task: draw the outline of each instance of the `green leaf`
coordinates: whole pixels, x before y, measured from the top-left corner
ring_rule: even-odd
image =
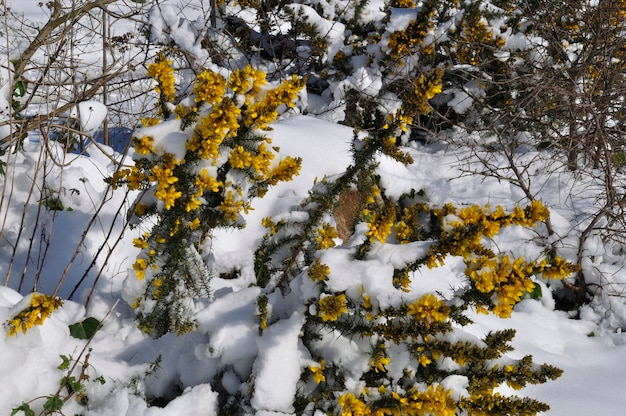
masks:
[[[67,388],[69,392],[74,393],[78,393],[82,391],[83,391],[84,387],[81,383],[79,379],[78,381],[75,376],[72,376],[68,377],[64,377],[61,382],[62,386],[63,386]]]
[[[26,94],[27,83],[23,81],[18,81],[16,84],[15,91],[14,89],[13,96],[16,97],[22,97]]]
[[[60,355],[62,362],[57,368],[60,370],[67,370],[71,361],[71,358],[65,355]]]
[[[90,339],[95,333],[99,328],[101,323],[97,318],[89,317],[83,321],[70,325],[69,326],[71,336],[78,339]]]
[[[44,410],[46,410],[52,412],[59,410],[63,407],[64,402],[63,401],[59,396],[55,395],[53,396],[49,396],[43,406]]]
[[[523,296],[521,297],[524,299],[528,299],[541,300],[542,296],[542,290],[540,285],[539,284],[535,284],[533,290],[529,292],[525,292]]]
[[[22,411],[27,416],[35,416],[35,412],[31,409],[28,403],[24,403],[18,407],[12,409],[10,416],[15,416],[18,412]]]

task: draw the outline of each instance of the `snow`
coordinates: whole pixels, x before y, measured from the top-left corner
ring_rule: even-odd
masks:
[[[88,411],[70,399],[63,413],[109,416],[213,415],[218,413],[220,388],[232,395],[252,391],[251,414],[258,416],[292,415],[300,373],[314,361],[302,344],[301,335],[306,301],[319,294],[307,278],[297,277],[291,286],[297,289],[283,299],[271,297],[268,329],[260,333],[256,301],[264,290],[255,285],[253,254],[266,230],[261,225],[262,217],[293,218],[305,216],[299,205],[316,181],[341,174],[351,162],[352,129],[308,115],[286,116],[267,133],[282,155],[303,157],[301,175],[269,190],[264,199],[254,200],[244,230],[217,229],[209,249],[215,273],[239,271],[237,279],[214,278],[211,283],[212,298],[199,300],[194,306],[198,329],[186,335],[151,339],[137,327],[130,303],[142,292],[142,283],[127,276],[138,251],[131,243],[144,229],[123,230],[128,200],[122,190],[110,193],[102,180],[114,171],[113,159],[123,158],[107,146],[91,144],[84,155],[66,155],[59,146],[49,150],[61,161],[69,165],[62,170],[51,167],[45,178],[37,169],[41,148],[39,138],[33,133],[25,140],[24,151],[8,155],[6,178],[13,178],[10,186],[2,186],[0,257],[0,276],[6,276],[7,285],[0,287],[0,322],[5,322],[29,304],[33,291],[52,293],[63,276],[58,294],[67,300],[41,325],[10,338],[4,326],[0,332],[0,414],[5,415],[25,401],[40,412],[44,397],[56,392],[65,373],[58,369],[62,355],[83,362],[85,346],[89,349]],[[626,383],[626,334],[620,331],[626,326],[625,278],[622,246],[607,247],[599,238],[591,238],[584,247],[589,256],[583,265],[588,279],[605,290],[581,310],[579,319],[555,309],[555,302],[545,282],[540,282],[542,299],[521,301],[509,320],[469,312],[474,323],[464,328],[468,337],[482,337],[488,332],[511,327],[517,331],[509,359],[531,354],[537,363],[548,363],[565,370],[560,379],[517,392],[550,404],[550,416],[587,414],[620,415],[624,413],[623,387]],[[405,149],[416,162],[408,167],[382,156],[376,169],[387,196],[398,197],[413,188],[432,204],[502,204],[506,210],[525,200],[522,192],[507,181],[467,174],[477,163],[456,147],[409,143]],[[331,269],[327,287],[357,297],[367,293],[384,309],[432,292],[449,299],[462,284],[463,261],[450,258],[443,267],[415,272],[408,294],[397,289],[383,276],[426,253],[431,243],[374,244],[366,262],[351,259],[366,230],[361,223],[351,241],[319,256]],[[551,223],[559,237],[585,225],[587,214],[594,211],[594,184],[576,179],[566,171],[551,172],[547,160],[531,152],[515,155],[537,171],[531,184],[551,211]],[[357,391],[370,364],[361,341],[330,330],[315,342],[317,350],[324,359],[342,363],[350,369],[345,383]],[[152,37],[159,38],[170,30],[182,46],[206,59],[193,30],[182,23],[173,4],[152,8]],[[141,134],[153,136],[155,151],[184,158],[187,135],[179,132],[179,122],[174,120],[141,129]],[[499,250],[534,259],[541,255],[545,248],[529,243],[537,235],[530,229],[512,227],[502,231],[495,243]],[[99,128],[108,110],[96,100],[77,104],[82,129],[89,133]],[[367,93],[377,94],[381,77],[371,69],[359,68],[348,82]],[[94,316],[104,324],[89,343],[71,336],[68,326]],[[313,8],[292,4],[316,22],[321,22],[336,53],[345,27],[322,20]],[[31,188],[52,191],[66,210],[46,211],[36,225],[40,198],[29,197]],[[481,88],[471,84],[454,91],[449,106],[463,114]],[[387,369],[398,378],[410,361],[407,352],[389,347],[394,359]],[[451,375],[440,383],[458,397],[467,390],[467,377]],[[33,19],[41,15],[35,1],[10,2]],[[415,12],[394,10],[391,25],[404,27]],[[506,42],[509,50],[527,48],[527,38],[510,36]],[[49,250],[39,275],[36,271],[43,251]],[[88,290],[97,278],[96,289],[85,308]],[[553,240],[567,254],[568,239]],[[149,406],[149,400],[165,399],[164,407]],[[314,114],[318,101],[309,97],[309,111]],[[0,109],[9,105],[2,89]],[[493,164],[504,163],[493,153]],[[104,376],[104,386],[94,380]]]
[[[255,370],[258,375],[255,380],[252,405],[256,411],[277,411],[287,413],[294,413],[293,402],[296,393],[297,383],[300,377],[301,369],[301,361],[299,345],[300,330],[304,322],[304,316],[296,312],[289,318],[281,321],[277,324],[270,327],[262,336],[257,339],[259,354],[255,362]]]

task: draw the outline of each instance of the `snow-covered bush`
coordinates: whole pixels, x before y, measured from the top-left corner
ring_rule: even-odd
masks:
[[[433,208],[412,189],[396,197],[388,196],[375,174],[377,155],[383,154],[401,163],[412,161],[389,140],[402,131],[402,119],[385,122],[386,117],[378,117],[379,126],[366,137],[355,138],[353,152],[354,162],[342,176],[317,182],[300,211],[263,220],[268,232],[257,253],[256,266],[257,283],[264,288],[257,300],[258,329],[269,338],[301,333],[301,354],[307,363],[298,374],[284,377],[294,400],[284,400],[285,390],[280,395],[267,386],[270,360],[263,359],[251,376],[254,388],[249,402],[240,400],[226,414],[241,414],[253,409],[302,414],[381,415],[397,414],[418,415],[453,415],[463,411],[471,415],[495,414],[530,415],[547,409],[546,405],[531,399],[504,395],[497,391],[503,383],[515,389],[558,377],[561,371],[551,366],[534,364],[530,355],[517,361],[502,356],[509,350],[514,331],[503,331],[487,334],[479,341],[462,330],[470,321],[465,312],[470,308],[504,317],[510,316],[514,305],[535,291],[535,275],[559,280],[576,270],[575,266],[560,258],[527,260],[496,252],[486,244],[504,228],[511,226],[532,227],[548,218],[548,210],[536,200],[525,208],[518,207],[508,214],[500,206],[492,210],[476,206],[457,208],[450,204]],[[453,295],[446,298],[422,288],[419,269],[443,266],[449,256],[462,258],[466,264],[464,284],[454,288]],[[340,246],[331,214],[338,199],[352,184],[361,197],[353,231]]]
[[[159,94],[158,117],[143,120],[145,125],[133,133],[135,166],[119,169],[109,181],[117,186],[123,183],[130,189],[142,191],[133,208],[137,224],[147,230],[133,242],[142,251],[133,266],[135,272],[129,277],[125,296],[136,310],[140,326],[157,337],[171,331],[181,334],[194,328],[189,305],[195,297],[208,296],[211,273],[199,249],[204,241],[211,236],[211,231],[219,227],[245,227],[240,214],[251,209],[250,200],[255,197],[262,197],[270,187],[281,181],[289,181],[300,170],[300,159],[287,156],[281,159],[277,157],[277,149],[263,133],[282,111],[293,106],[303,81],[295,77],[285,80],[279,85],[267,85],[264,73],[249,66],[226,75],[207,70],[198,75],[193,87],[193,94],[174,105],[176,94],[172,62],[162,54],[148,68],[148,72],[157,82],[156,90]]]

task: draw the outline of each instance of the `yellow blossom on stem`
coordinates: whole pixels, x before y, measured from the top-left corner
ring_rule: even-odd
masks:
[[[371,243],[376,239],[381,242],[385,242],[387,238],[391,233],[396,219],[395,210],[392,204],[386,204],[381,208],[373,212],[368,211],[370,214],[367,222],[369,230],[365,233]]]
[[[153,153],[153,149],[152,145],[153,141],[153,137],[147,136],[142,136],[141,138],[133,137],[133,141],[136,153],[143,155],[145,155]]]
[[[343,314],[348,312],[347,305],[347,300],[344,294],[338,295],[327,295],[319,299],[319,307],[318,316],[324,321],[335,321]]]
[[[145,270],[147,269],[147,265],[148,265],[146,260],[147,259],[139,257],[141,258],[137,258],[136,262],[133,264],[133,268],[137,277],[139,280],[143,280],[145,276]]]
[[[195,181],[195,185],[200,191],[200,195],[205,191],[203,190],[208,190],[212,192],[219,192],[220,188],[223,187],[223,183],[221,181],[217,181],[214,176],[209,175],[207,170],[203,168],[198,176]]]
[[[248,94],[247,104],[249,102],[249,97],[258,95],[262,86],[266,84],[266,75],[262,70],[253,68],[251,65],[247,65],[244,69],[238,69],[231,73],[229,85],[230,89],[236,94]]]
[[[188,212],[196,210],[202,205],[202,201],[196,197],[192,196],[186,205],[185,210]]]
[[[325,361],[321,360],[318,366],[308,366],[308,368],[311,372],[313,377],[313,379],[316,384],[320,384],[322,382],[326,381],[323,371],[325,368]]]
[[[389,364],[390,360],[390,358],[386,357],[381,354],[378,354],[369,361],[370,368],[374,369],[375,373],[381,372],[385,372],[387,371],[385,367],[385,366]]]
[[[160,94],[164,101],[173,101],[176,93],[175,85],[174,70],[172,67],[172,61],[167,59],[163,53],[159,53],[154,63],[148,65],[148,76],[155,79],[158,85],[155,87],[155,91]]]
[[[207,71],[205,70],[197,76],[193,91],[196,96],[195,101],[198,102],[206,102],[212,105],[220,103],[225,95],[226,91],[226,79],[219,74],[212,71]]]
[[[158,190],[155,193],[155,197],[164,202],[166,211],[167,210],[171,209],[174,204],[176,200],[182,196],[182,192],[177,190],[174,186],[170,186],[165,189]]]
[[[252,167],[256,173],[266,176],[268,175],[271,163],[274,158],[274,153],[270,151],[266,148],[265,142],[263,142],[258,145],[257,150],[257,154],[253,158],[251,164]]]
[[[200,220],[197,218],[196,218],[189,223],[189,227],[192,231],[193,230],[197,229],[200,225]]]
[[[365,403],[359,400],[353,393],[349,392],[344,394],[339,397],[338,402],[341,407],[341,416],[366,416],[371,414],[371,411]]]
[[[157,117],[149,117],[147,118],[143,118],[141,119],[141,123],[144,127],[148,127],[156,125],[160,123],[161,121],[161,119]]]
[[[63,302],[60,298],[38,293],[34,293],[29,306],[12,318],[8,320],[9,336],[12,337],[16,335],[18,331],[20,331],[25,334],[27,330],[36,325],[42,325],[47,318],[57,309],[63,305]]]
[[[275,185],[279,182],[284,181],[290,181],[293,177],[298,175],[301,168],[301,164],[302,160],[300,157],[294,158],[287,156],[280,162],[278,166],[273,169],[270,173],[267,181],[269,185]]]
[[[327,278],[330,273],[330,269],[328,265],[322,264],[319,258],[316,258],[315,262],[310,266],[307,272],[308,277],[315,282],[323,281],[327,279]]]
[[[429,327],[431,322],[443,322],[449,317],[449,308],[445,305],[444,301],[431,294],[427,293],[416,301],[409,304],[408,311],[409,315],[413,316],[417,320],[423,322],[426,327]]]
[[[251,153],[245,150],[243,146],[238,146],[232,150],[231,149],[229,160],[231,167],[241,169],[245,169],[251,166],[253,159]]]
[[[320,229],[318,229],[318,236],[316,237],[316,241],[318,248],[322,250],[330,248],[336,245],[334,241],[335,238],[338,238],[338,233],[336,229],[328,223],[324,223]]]

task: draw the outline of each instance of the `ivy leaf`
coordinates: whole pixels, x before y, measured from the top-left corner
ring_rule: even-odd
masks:
[[[64,370],[68,370],[71,359],[71,358],[65,355],[60,355],[62,362],[57,368],[58,369],[63,371]]]
[[[79,393],[84,390],[84,386],[82,385],[80,380],[77,380],[75,376],[72,376],[68,377],[64,377],[61,381],[61,385],[68,389],[68,392],[73,393]]]
[[[101,323],[97,318],[89,317],[83,321],[70,325],[69,326],[71,336],[78,339],[90,339],[95,333],[99,328]]]
[[[25,403],[24,403],[18,407],[12,409],[10,416],[12,416],[16,415],[20,411],[24,412],[25,416],[35,416],[35,412],[30,408],[29,404]]]
[[[22,81],[18,81],[16,84],[15,91],[14,89],[13,96],[16,97],[22,97],[25,95],[27,86],[26,82]]]
[[[44,410],[48,411],[53,412],[60,410],[63,406],[63,401],[59,396],[55,395],[53,396],[49,396],[43,406]]]

